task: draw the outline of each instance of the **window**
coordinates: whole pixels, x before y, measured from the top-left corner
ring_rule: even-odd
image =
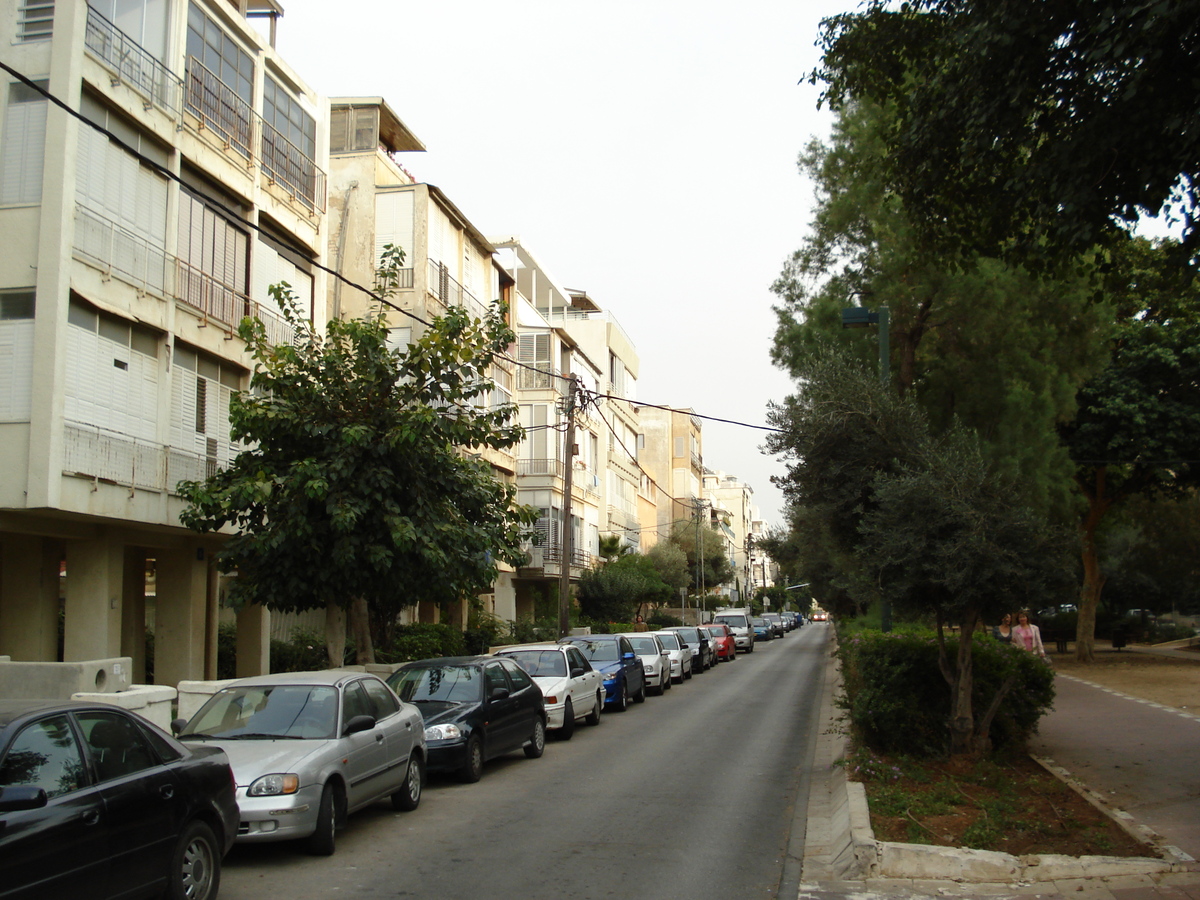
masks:
[[[399,709],[397,701],[391,691],[381,682],[368,678],[360,681],[373,705],[375,718],[381,720],[395,714]]]
[[[84,785],[84,767],[81,753],[66,715],[60,715],[41,720],[26,727],[17,735],[0,765],[0,786],[30,785],[42,787],[51,799],[78,789]]]
[[[345,729],[348,723],[357,716],[366,715],[374,717],[375,713],[374,707],[362,686],[362,682],[354,682],[346,687],[343,697],[343,716],[341,728]]]
[[[173,355],[172,388],[172,408],[170,434],[171,445],[203,459],[204,473],[210,475],[232,461],[238,449],[230,438],[229,405],[234,391],[240,387],[245,373],[240,366],[177,343]]]
[[[187,108],[247,160],[251,155],[251,118],[253,99],[254,66],[251,57],[202,10],[195,3],[189,4],[187,35]]]
[[[533,683],[527,673],[518,665],[513,661],[505,659],[500,662],[505,668],[513,684],[515,689],[520,690],[530,687]],[[557,659],[561,660],[560,655]]]
[[[249,284],[249,234],[187,189],[180,190],[178,230],[178,255],[182,264],[177,289],[178,296],[190,305],[209,313],[227,323],[236,324],[249,312],[246,302]]]
[[[7,105],[0,142],[0,204],[13,205],[34,205],[40,202],[42,185],[47,113],[47,100],[42,94],[22,83],[11,83],[8,90]],[[40,87],[48,88],[48,80],[34,82]]]
[[[511,690],[509,682],[500,663],[496,663],[490,664],[485,667],[485,682],[488,697],[491,697],[493,691],[498,688],[503,688],[506,692]]]
[[[157,60],[161,61],[165,58],[167,26],[167,5],[161,0],[88,0],[88,5]]]
[[[129,775],[158,765],[144,737],[132,721],[118,714],[94,712],[78,714],[78,720],[83,732],[100,781],[105,781]]]
[[[49,40],[52,36],[53,28],[54,0],[24,0],[20,7],[18,23],[18,40],[22,42]]]
[[[330,115],[330,149],[332,153],[364,151],[374,151],[379,147],[378,132],[378,118],[379,112],[377,107],[341,107],[332,109]]]
[[[272,178],[286,187],[296,196],[305,199],[311,204],[315,198],[316,183],[315,156],[315,120],[301,108],[300,103],[272,78],[267,76],[264,81],[262,152],[263,170]]]

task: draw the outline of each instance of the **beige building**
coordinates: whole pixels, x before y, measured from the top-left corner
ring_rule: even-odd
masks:
[[[250,361],[234,330],[244,315],[259,315],[278,339],[291,336],[266,288],[284,279],[295,287],[301,311],[321,322],[325,314],[325,278],[314,265],[324,259],[328,107],[247,22],[248,6],[214,0],[106,0],[66,3],[23,0],[0,23],[6,62],[88,121],[83,122],[52,103],[39,90],[7,75],[0,113],[0,229],[6,240],[0,262],[0,652],[18,661],[133,657],[136,681],[144,676],[146,630],[155,631],[157,683],[214,676],[220,587],[211,558],[219,536],[199,536],[179,526],[179,480],[202,478],[233,458],[227,414],[232,391],[247,385]],[[239,667],[253,672],[266,664],[265,612],[251,609],[240,615]]]
[[[747,599],[747,591],[753,594],[753,578],[750,562],[750,551],[752,544],[753,524],[758,514],[753,504],[753,490],[750,485],[739,481],[736,477],[717,470],[706,470],[704,478],[704,495],[711,511],[712,524],[719,527],[726,537],[728,554],[736,575],[734,582],[721,588],[737,606]]]
[[[658,499],[655,512],[658,540],[668,536],[673,522],[692,519],[702,505],[703,491],[702,423],[690,410],[667,410],[642,405],[639,409],[639,459],[641,467],[657,487]]]

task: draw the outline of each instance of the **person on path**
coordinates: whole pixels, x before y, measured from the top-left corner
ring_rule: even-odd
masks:
[[[1005,643],[1012,643],[1013,639],[1012,618],[1011,614],[1006,613],[1002,617],[999,624],[993,627],[992,632],[994,638],[999,641]]]
[[[1012,629],[1012,641],[1015,645],[1035,654],[1045,660],[1046,654],[1042,641],[1039,627],[1030,623],[1028,611],[1022,610],[1018,616],[1018,625]]]

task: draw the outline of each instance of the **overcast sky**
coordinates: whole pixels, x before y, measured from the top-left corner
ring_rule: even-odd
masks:
[[[770,286],[805,233],[813,201],[812,188],[797,174],[796,156],[811,136],[828,134],[829,115],[816,109],[817,92],[805,79],[818,60],[814,45],[820,18],[854,7],[852,2],[621,0],[587,4],[573,0],[428,0],[418,3],[377,0],[285,0],[276,48],[310,86],[327,96],[383,96],[429,151],[399,155],[400,161],[418,180],[438,185],[485,235],[518,235],[561,287],[583,289],[621,321],[641,356],[637,399],[762,426],[767,402],[787,395],[791,383],[767,359],[774,323]],[[704,463],[751,484],[763,518],[780,524],[781,496],[768,479],[783,467],[759,451],[765,432],[707,422],[703,432]]]

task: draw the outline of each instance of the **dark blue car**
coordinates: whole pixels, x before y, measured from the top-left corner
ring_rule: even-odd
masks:
[[[642,661],[627,638],[621,635],[587,635],[563,638],[558,643],[573,643],[579,647],[595,669],[601,673],[605,690],[605,706],[619,712],[625,711],[630,701],[644,702],[646,698],[646,680]]]

